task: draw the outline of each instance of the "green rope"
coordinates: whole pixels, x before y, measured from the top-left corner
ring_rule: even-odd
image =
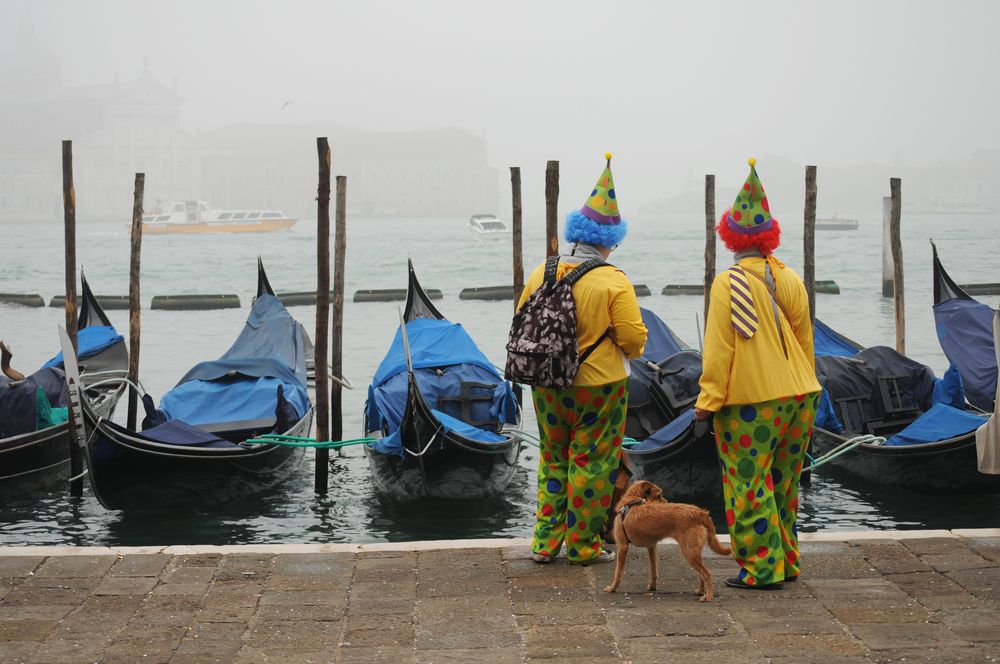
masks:
[[[273,434],[263,434],[245,441],[248,444],[257,444],[280,445],[294,447],[312,447],[318,449],[337,449],[354,445],[375,443],[377,439],[373,437],[368,437],[335,441],[321,441],[311,438]]]
[[[519,429],[506,429],[505,432],[512,434],[523,442],[527,443],[532,446],[538,448],[541,442],[539,438],[532,433]],[[640,442],[642,442],[630,437],[625,437],[622,441],[622,446],[628,448]]]

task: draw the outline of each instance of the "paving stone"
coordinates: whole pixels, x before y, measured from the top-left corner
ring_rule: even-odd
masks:
[[[181,652],[184,647],[184,641],[178,649],[170,659],[168,664],[231,664],[236,661],[236,653],[209,653],[205,652],[193,653]],[[237,653],[243,646],[242,642],[233,645],[237,646]]]
[[[331,591],[295,590],[297,591],[268,591],[261,595],[258,606],[283,605],[312,606],[345,607],[347,602],[347,592],[343,590]]]
[[[416,582],[417,576],[417,572],[416,568],[403,567],[405,568],[383,567],[384,568],[366,569],[356,569],[353,577],[355,583],[360,582],[399,583]]]
[[[274,557],[272,569],[273,574],[292,576],[305,576],[319,578],[324,578],[348,575],[352,573],[355,561],[355,553],[342,553],[326,554],[310,553],[308,554],[279,554]]]
[[[386,615],[349,617],[343,636],[343,641],[345,645],[349,643],[353,647],[403,646],[413,647],[415,639],[415,628],[412,615],[400,614],[388,614]]]
[[[79,606],[93,593],[89,588],[45,587],[35,587],[23,585],[15,588],[3,598],[3,604],[10,607],[17,606],[45,606],[66,605]]]
[[[375,646],[369,647],[344,646],[340,650],[340,663],[345,664],[357,662],[366,662],[407,663],[416,661],[416,653],[412,647]]]
[[[44,640],[53,630],[57,626],[58,622],[54,620],[22,619],[24,620],[10,620],[0,621],[0,642],[7,641],[19,641],[23,642],[30,641],[39,642]]]
[[[821,653],[842,656],[864,656],[866,652],[866,645],[850,634],[845,633],[833,634],[777,634],[764,632],[752,634],[754,644],[766,657],[776,657],[781,656],[790,657],[800,653],[807,652],[817,654]]]
[[[727,653],[741,652],[746,661],[767,661],[745,633],[738,628],[718,637],[707,638],[682,635],[629,638],[618,641],[621,655],[635,662],[650,662],[669,661],[663,658],[669,657],[676,662],[696,661],[704,655],[703,661],[715,661],[711,656],[719,652],[724,660]]]
[[[105,556],[54,556],[47,558],[35,572],[34,577],[39,578],[100,578],[106,575],[117,560],[115,556],[109,555]]]
[[[325,622],[329,622],[343,619],[345,612],[345,607],[320,605],[316,606],[287,604],[264,605],[255,609],[255,616],[262,621],[284,621],[307,620]]]
[[[912,555],[908,557],[876,559],[868,560],[873,568],[883,575],[890,574],[906,574],[916,572],[930,572],[934,571],[932,567],[919,557]]]
[[[989,646],[982,647],[913,648],[897,649],[870,653],[870,661],[880,664],[939,664],[943,662],[976,662],[980,663],[1000,661],[996,649]]]
[[[293,590],[334,591],[347,590],[351,584],[351,577],[318,577],[273,575],[267,578],[263,587],[267,590]]]
[[[879,577],[879,572],[869,561],[857,556],[826,556],[810,559],[803,554],[801,565],[802,580],[874,578]]]
[[[402,613],[412,615],[416,604],[416,598],[381,597],[377,595],[351,595],[349,607],[350,614],[375,615]]]
[[[5,578],[21,578],[29,576],[41,565],[45,558],[42,556],[0,556],[0,579]]]
[[[130,554],[117,560],[109,572],[112,577],[159,577],[172,557],[165,554]]]
[[[321,650],[292,652],[284,651],[270,651],[244,646],[233,661],[237,664],[332,664],[338,661],[338,655],[344,651],[332,650],[328,652]],[[397,661],[408,661],[404,659]]]
[[[953,553],[928,555],[920,556],[921,560],[939,572],[950,572],[963,570],[1000,567],[996,562],[987,559],[967,549]]]
[[[500,596],[495,599],[488,597],[470,596],[466,597],[442,597],[423,599],[417,602],[413,618],[415,625],[415,644],[418,649],[427,650],[461,649],[473,645],[477,648],[501,648],[520,644],[520,638],[515,620],[511,613],[509,602]]]
[[[0,661],[5,662],[19,663],[30,661],[31,657],[39,648],[39,643],[31,642],[0,641]]]
[[[849,603],[842,603],[827,607],[834,617],[840,622],[846,625],[857,624],[884,623],[922,623],[929,622],[932,617],[930,612],[921,604],[914,600],[907,601],[883,600],[868,600]]]
[[[48,620],[59,621],[78,607],[71,605],[37,606],[8,606],[0,603],[0,621],[15,620]]]
[[[975,553],[983,557],[996,563],[1000,563],[1000,538],[966,538],[965,542]]]
[[[94,591],[95,595],[144,595],[150,593],[157,584],[159,580],[155,577],[147,577],[143,576],[131,577],[114,577],[110,576],[104,578]]]
[[[172,567],[203,567],[216,568],[220,565],[223,555],[216,553],[210,554],[177,555],[173,557],[170,563]]]
[[[804,579],[797,583],[804,584],[823,604],[828,599],[842,598],[863,599],[889,599],[908,600],[908,596],[896,585],[882,578],[866,579],[822,580]],[[773,595],[784,594],[783,593],[758,593],[766,595]],[[799,584],[787,584],[790,586]]]
[[[805,635],[822,634],[843,634],[843,626],[832,619],[832,614],[822,606],[816,606],[814,602],[804,606],[801,600],[788,600],[799,604],[782,607],[740,608],[731,608],[732,618],[739,623],[755,638],[762,633],[771,634]]]
[[[859,624],[849,626],[850,631],[871,650],[908,649],[923,647],[961,647],[971,645],[959,638],[945,625],[933,623],[923,624]]]
[[[66,641],[60,640],[48,640],[40,645],[29,658],[29,662],[36,662],[48,664],[79,664],[83,662],[93,662],[98,661],[110,646],[106,639],[79,639]]]
[[[341,622],[275,621],[255,621],[244,635],[243,639],[248,646],[268,651],[283,650],[320,651],[326,649],[334,649],[339,642],[342,629]]]
[[[925,538],[904,539],[900,541],[905,547],[918,556],[946,554],[968,551],[968,547],[963,540],[956,538]]]
[[[517,625],[523,628],[546,626],[568,626],[575,625],[586,626],[607,625],[608,621],[605,613],[596,605],[591,608],[574,603],[535,601],[519,602],[514,611]]]
[[[885,579],[895,584],[908,594],[917,598],[936,595],[960,593],[964,588],[941,573],[933,572],[915,572],[908,574],[896,574],[886,575]]]
[[[947,574],[948,578],[956,582],[964,589],[978,597],[994,600],[1000,600],[1000,566],[991,568],[955,571]]]
[[[614,657],[619,656],[612,631],[604,627],[581,627],[560,626],[556,627],[536,627],[523,631],[524,641],[524,654],[527,659],[559,657]]]
[[[422,650],[418,648],[415,654],[415,661],[419,664],[479,664],[486,662],[493,664],[519,664],[523,661],[520,646],[501,648],[489,647],[488,650],[476,649]]]

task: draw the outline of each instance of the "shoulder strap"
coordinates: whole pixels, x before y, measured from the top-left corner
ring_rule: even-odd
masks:
[[[559,260],[559,256],[555,255],[546,259],[543,283],[547,283],[551,284],[556,282],[556,277]]]
[[[614,267],[610,264],[598,258],[593,258],[582,263],[572,270],[561,280],[571,287],[581,278],[590,271],[596,268],[605,266]]]

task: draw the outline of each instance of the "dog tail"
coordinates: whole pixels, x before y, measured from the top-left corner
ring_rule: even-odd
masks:
[[[731,548],[724,546],[717,538],[714,525],[708,512],[702,510],[702,523],[706,530],[707,534],[707,542],[709,547],[716,553],[722,555],[731,555]]]

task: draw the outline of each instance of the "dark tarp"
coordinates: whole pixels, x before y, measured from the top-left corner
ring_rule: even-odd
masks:
[[[859,344],[845,337],[816,318],[813,325],[814,337],[814,353],[816,357],[825,356],[834,356],[851,357],[858,353],[862,348]]]
[[[51,406],[56,408],[65,407],[68,402],[68,392],[63,371],[56,368],[43,368],[21,381],[15,382],[0,374],[0,439],[6,438],[35,431],[39,416],[38,403],[38,390],[41,389]]]
[[[197,364],[161,399],[160,409],[169,420],[179,419],[193,425],[262,419],[274,417],[280,387],[301,418],[311,407],[306,389],[305,349],[301,326],[291,316],[274,295],[263,295],[255,301],[243,330],[228,351],[217,360]]]
[[[937,334],[941,346],[948,360],[956,366],[961,374],[969,403],[985,411],[992,411],[996,392],[998,372],[992,332],[993,308],[972,299],[950,299],[933,307]]]

